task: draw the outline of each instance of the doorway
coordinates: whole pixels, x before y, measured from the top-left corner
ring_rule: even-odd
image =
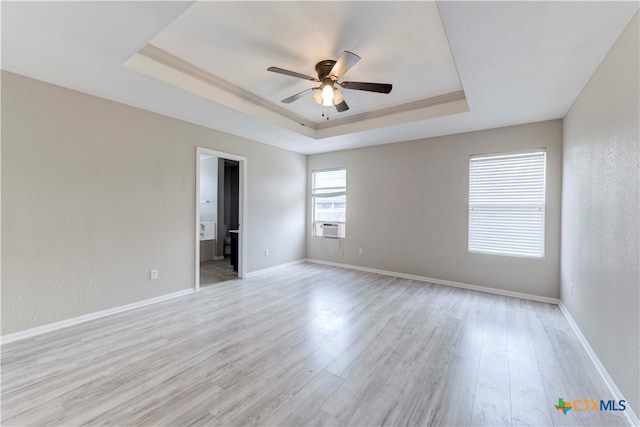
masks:
[[[196,151],[196,216],[195,283],[196,292],[202,287],[246,276],[246,210],[246,157],[199,147]]]

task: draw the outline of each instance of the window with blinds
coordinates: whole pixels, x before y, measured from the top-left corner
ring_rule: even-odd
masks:
[[[545,184],[546,152],[543,149],[529,152],[471,156],[469,162],[469,233],[468,252],[536,258],[544,258]]]
[[[340,238],[344,238],[346,234],[346,168],[339,169],[312,171],[312,204],[313,236]]]

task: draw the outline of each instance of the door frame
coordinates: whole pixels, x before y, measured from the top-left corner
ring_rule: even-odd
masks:
[[[215,150],[198,146],[196,148],[196,170],[195,207],[194,238],[195,236],[195,292],[199,291],[200,287],[200,199],[200,154],[217,156],[219,158],[233,160],[239,162],[239,206],[238,267],[238,278],[242,279],[246,277],[246,253],[247,231],[247,214],[246,210],[247,202],[247,158],[239,155]]]

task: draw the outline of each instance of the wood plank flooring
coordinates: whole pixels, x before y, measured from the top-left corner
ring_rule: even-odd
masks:
[[[194,294],[2,346],[1,419],[3,425],[237,425],[342,426],[413,425],[627,425],[623,414],[611,412],[560,412],[553,408],[558,399],[612,399],[557,306],[339,268],[305,263],[249,279],[230,281],[210,286]]]

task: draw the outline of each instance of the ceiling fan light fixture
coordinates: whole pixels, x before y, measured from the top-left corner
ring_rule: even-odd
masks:
[[[327,83],[323,85],[321,92],[322,102],[322,106],[329,107],[333,106],[334,104],[334,89],[333,84],[329,84]]]
[[[320,105],[322,105],[322,91],[320,88],[316,88],[313,93],[312,96],[313,101]]]
[[[273,72],[320,83],[319,87],[311,88],[284,99],[280,102],[289,104],[311,93],[313,101],[324,107],[335,107],[339,113],[350,110],[341,91],[337,87],[348,89],[389,94],[393,86],[390,84],[363,82],[339,82],[343,75],[361,59],[358,55],[345,50],[338,60],[325,60],[318,62],[315,66],[317,77],[311,76],[277,67],[268,67],[267,71]]]

